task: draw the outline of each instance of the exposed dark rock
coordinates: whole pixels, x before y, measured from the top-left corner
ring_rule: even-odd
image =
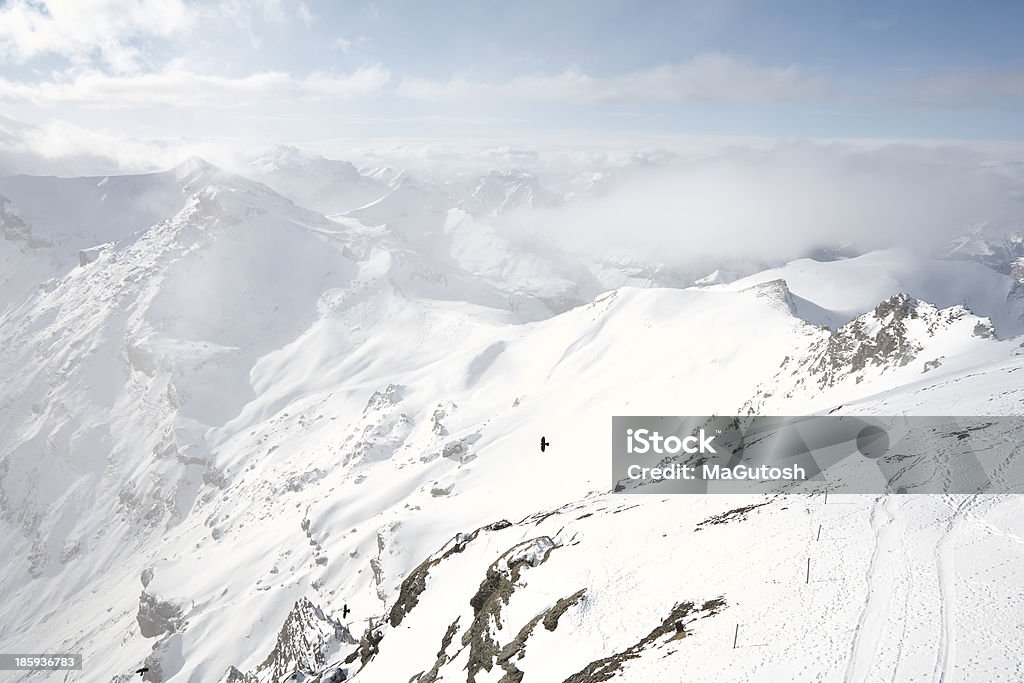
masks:
[[[742,521],[746,519],[748,514],[758,508],[769,504],[772,501],[767,501],[738,508],[716,515],[707,518],[696,525],[695,531],[699,531],[710,525],[716,525],[728,523],[734,521]]]
[[[544,613],[543,624],[546,630],[553,632],[557,629],[559,619],[569,608],[581,600],[586,592],[585,587],[575,593],[565,598],[560,598],[555,604]]]
[[[724,599],[720,597],[706,602],[698,609],[693,602],[677,603],[666,618],[646,636],[630,647],[616,654],[596,660],[577,673],[567,678],[563,683],[599,683],[610,680],[620,672],[625,662],[640,657],[644,650],[668,635],[670,640],[678,638],[680,633],[688,633],[687,626],[698,619],[718,614],[726,605]]]
[[[452,484],[447,487],[433,486],[430,491],[431,497],[442,497],[450,495],[454,487],[454,484]]]
[[[442,639],[441,647],[437,653],[435,662],[430,670],[418,674],[412,677],[409,683],[435,683],[438,679],[438,675],[441,667],[448,663],[451,659],[447,652],[458,630],[458,626],[459,618],[456,618],[449,626],[445,634]]]
[[[581,600],[587,590],[583,588],[568,597],[559,599],[554,605],[538,614],[520,629],[515,638],[504,646],[497,655],[496,662],[505,672],[498,683],[518,683],[523,680],[525,673],[516,666],[514,660],[520,660],[525,656],[527,642],[538,623],[542,623],[548,631],[553,631],[557,628],[558,620],[567,609]]]
[[[973,331],[974,336],[989,339],[995,338],[995,332],[991,324],[983,321],[977,323],[974,328]]]
[[[476,593],[469,602],[474,611],[474,620],[462,637],[462,645],[469,648],[467,666],[467,683],[475,683],[477,674],[482,670],[491,671],[501,653],[498,642],[494,639],[494,632],[502,628],[501,614],[503,607],[507,605],[524,569],[538,566],[547,560],[552,550],[558,547],[550,537],[544,536],[525,541],[512,547],[490,565]]]
[[[430,569],[454,554],[460,553],[483,531],[493,531],[506,528],[511,525],[508,521],[502,520],[495,523],[481,527],[468,534],[461,533],[452,538],[441,550],[425,560],[414,569],[410,573],[403,581],[400,588],[398,597],[389,614],[389,622],[393,627],[397,627],[408,613],[417,605],[420,596],[425,589]]]
[[[144,591],[140,595],[137,617],[141,635],[147,638],[155,637],[167,633],[174,633],[180,629],[182,622],[182,614],[180,608],[173,603],[160,600]]]
[[[858,383],[866,379],[865,371],[873,367],[881,372],[909,365],[924,349],[923,342],[971,312],[962,306],[940,309],[900,293],[880,302],[873,310],[858,317],[833,331],[819,331],[805,354],[789,355],[784,359],[777,374],[767,383],[761,386],[754,397],[746,402],[741,410],[741,414],[759,414],[767,398],[778,395],[789,399],[799,392],[812,392],[826,389],[851,378]],[[981,320],[975,325],[974,334],[984,338],[995,338],[995,331],[987,320]],[[912,320],[915,331],[913,335],[908,329]]]

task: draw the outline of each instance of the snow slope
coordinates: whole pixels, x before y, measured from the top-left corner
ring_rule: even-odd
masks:
[[[936,262],[893,250],[830,263],[800,262],[727,284],[685,289],[627,287],[604,292],[572,258],[513,241],[438,197],[435,187],[402,180],[381,200],[330,220],[248,180],[195,161],[165,174],[114,179],[0,180],[14,237],[4,232],[5,259],[24,274],[0,314],[0,458],[0,530],[11,559],[0,568],[0,652],[83,651],[82,681],[128,681],[144,662],[151,681],[341,680],[374,681],[564,681],[1013,679],[1020,655],[1008,635],[1020,628],[1020,502],[1013,496],[659,497],[609,494],[608,428],[610,415],[852,412],[882,414],[1020,414],[1022,351],[1007,298],[1013,281],[978,264]],[[553,445],[542,455],[536,444],[543,434]],[[83,260],[77,251],[105,243]]]

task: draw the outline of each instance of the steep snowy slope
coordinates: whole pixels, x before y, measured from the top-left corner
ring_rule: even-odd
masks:
[[[167,176],[168,215],[128,217],[94,258],[72,262],[70,237],[44,288],[26,288],[0,317],[0,435],[0,533],[12,559],[0,567],[0,652],[82,651],[87,664],[77,681],[129,681],[144,662],[149,681],[357,680],[604,681],[950,678],[969,670],[982,678],[1012,677],[1019,658],[1002,637],[1020,627],[1019,537],[1024,530],[1014,497],[842,497],[626,496],[610,494],[609,419],[611,415],[803,412],[946,413],[1008,414],[1022,411],[1020,340],[996,339],[983,311],[1002,311],[1010,286],[1002,276],[886,252],[825,264],[798,263],[746,281],[691,289],[620,289],[598,295],[569,259],[512,242],[441,201],[432,209],[433,189],[403,183],[380,201],[332,221],[297,206],[262,185],[194,163]],[[31,231],[75,232],[15,197],[7,208]],[[554,315],[538,294],[571,284],[589,302]],[[971,309],[934,284],[963,271]],[[806,321],[833,315],[834,330]]]
[[[0,245],[0,311],[7,307],[50,278],[63,274],[75,265],[93,259],[108,243],[124,239],[176,213],[184,206],[185,196],[180,180],[189,173],[186,167],[172,171],[148,175],[93,178],[69,178],[18,176],[0,178],[0,229],[4,238]]]

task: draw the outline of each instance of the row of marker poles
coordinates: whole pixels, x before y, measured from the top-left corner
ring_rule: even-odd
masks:
[[[805,579],[805,584],[809,586],[811,565],[811,559],[809,556],[807,559]],[[738,645],[738,636],[740,624],[737,622],[734,632],[733,649],[737,649]],[[819,524],[815,540],[820,541],[823,526]],[[824,504],[827,504],[828,500],[828,490],[826,489],[824,493]]]

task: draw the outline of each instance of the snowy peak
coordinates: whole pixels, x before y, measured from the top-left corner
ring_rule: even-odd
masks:
[[[191,177],[208,176],[220,170],[217,167],[210,163],[200,157],[192,156],[174,167],[171,171],[179,181],[187,182],[187,179]]]
[[[394,183],[393,188],[377,200],[359,208],[348,212],[346,216],[356,219],[368,226],[376,226],[385,225],[401,233],[413,243],[437,234],[441,230],[448,212],[452,205],[450,197],[440,187],[405,174]]]
[[[278,146],[251,160],[249,166],[254,176],[298,204],[326,214],[343,213],[375,201],[384,195],[390,188],[386,180],[362,174],[352,163],[308,154],[294,147]]]
[[[769,410],[772,403],[780,399],[796,404],[801,399],[814,406],[810,411],[841,403],[850,392],[863,393],[864,389],[853,389],[865,382],[879,388],[914,380],[918,375],[935,370],[943,365],[948,357],[969,358],[980,352],[984,355],[995,348],[996,336],[989,319],[977,317],[962,305],[942,309],[901,292],[881,302],[874,308],[832,331],[820,326],[809,331],[806,346],[785,358],[774,378],[760,387],[742,412],[755,413]]]
[[[358,182],[365,179],[354,165],[348,161],[329,159],[321,156],[308,154],[292,146],[275,146],[265,153],[252,159],[248,165],[259,175],[272,176],[279,179],[292,175],[295,182],[313,180],[318,177],[324,182],[345,184]]]
[[[249,203],[269,203],[281,207],[290,203],[271,188],[264,184],[225,170],[197,157],[193,157],[167,172],[174,177],[186,196],[213,197],[225,192],[248,198]]]
[[[328,662],[344,644],[357,644],[348,629],[335,619],[326,615],[320,607],[303,597],[294,604],[279,632],[275,647],[263,662],[249,675],[241,680],[253,683],[275,683],[288,677],[296,679],[305,674],[322,671]],[[232,668],[224,676],[231,676]]]
[[[995,336],[988,320],[978,319],[962,306],[940,309],[900,293],[878,304],[874,310],[847,323],[831,334],[826,345],[812,367],[822,387],[833,385],[847,375],[857,375],[870,368],[876,368],[880,371],[908,365],[922,352],[929,339],[949,329],[959,321],[964,321],[971,328],[970,334],[983,338]]]
[[[721,284],[726,284],[737,280],[741,275],[736,272],[727,270],[717,269],[707,275],[694,281],[694,286],[707,286]]]
[[[764,299],[770,303],[773,307],[779,310],[784,310],[793,315],[798,317],[798,310],[796,302],[785,280],[780,278],[755,285],[744,291],[749,291],[759,298]]]
[[[535,176],[529,173],[513,170],[503,172],[493,171],[482,177],[471,194],[463,203],[463,209],[475,216],[498,216],[517,209],[528,208],[546,208],[554,206],[558,203],[557,196],[542,187]]]

